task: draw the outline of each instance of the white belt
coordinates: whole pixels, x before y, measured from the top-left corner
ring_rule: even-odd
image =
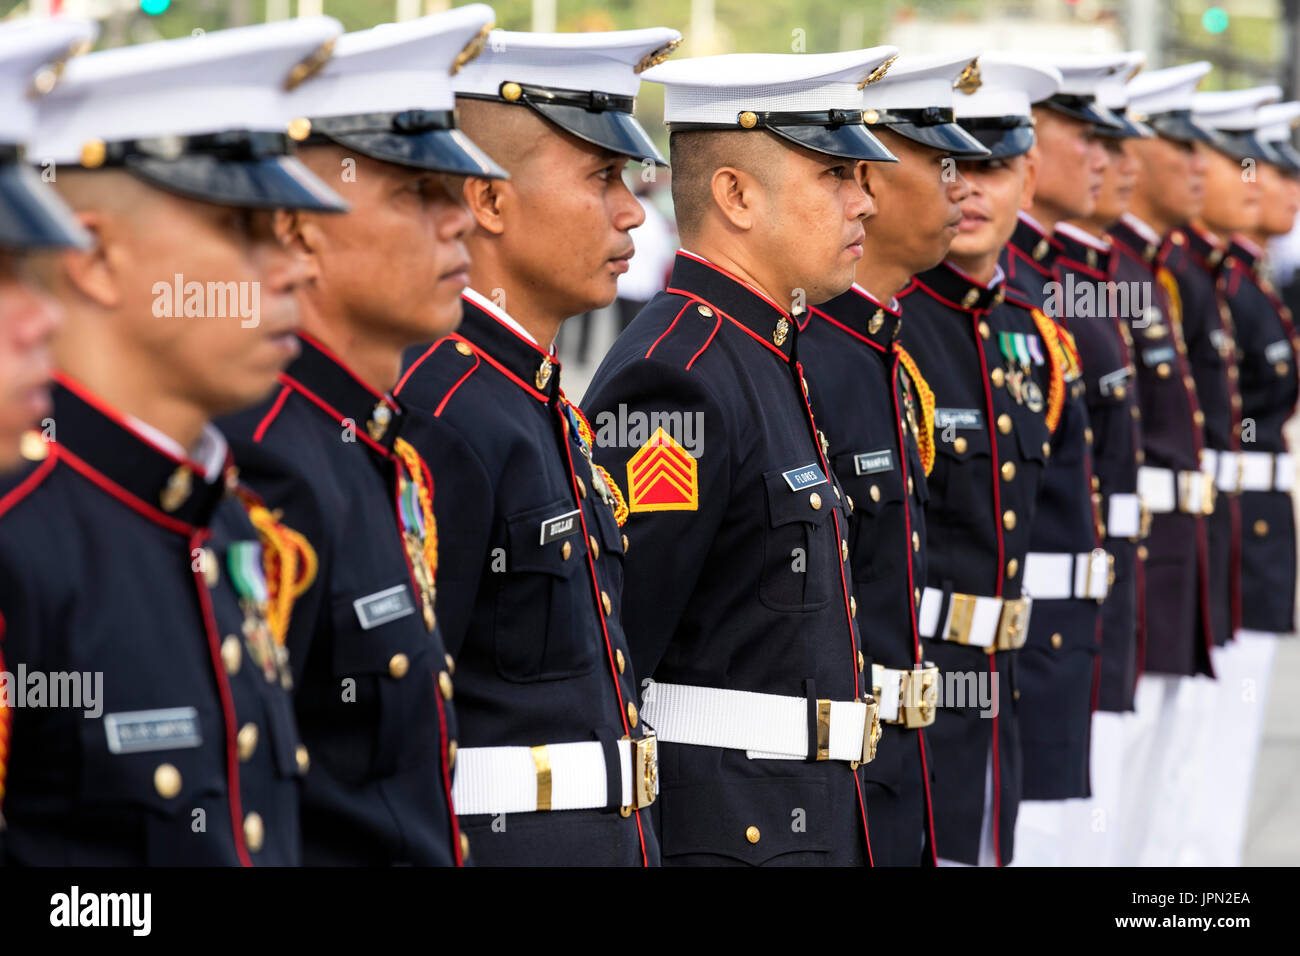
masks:
[[[1134,493],[1114,493],[1109,496],[1106,530],[1109,537],[1136,539],[1141,536],[1141,497]]]
[[[1159,514],[1180,511],[1191,514],[1211,514],[1214,509],[1214,494],[1215,486],[1202,471],[1174,471],[1169,469],[1143,466],[1138,471],[1138,492],[1144,505],[1150,512]]]
[[[1015,649],[1023,645],[1028,632],[1028,621],[1031,601],[1027,596],[1017,600],[1006,600],[996,597],[955,593],[950,594],[946,619],[940,623],[939,616],[943,601],[943,591],[927,586],[922,595],[918,624],[921,636],[981,647],[988,651]]]
[[[856,765],[873,759],[880,732],[876,702],[870,696],[861,701],[816,700],[817,739],[810,747],[808,699],[800,697],[647,681],[643,696],[642,716],[661,742],[744,750],[751,759],[840,760]]]
[[[535,746],[510,746],[460,749],[457,754],[452,802],[458,815],[604,808],[610,805],[604,749],[599,741],[588,741]],[[640,739],[615,741],[619,757],[621,782],[620,806],[627,810],[649,805],[658,793],[657,759],[654,735]]]
[[[1026,555],[1023,582],[1024,592],[1036,600],[1077,598],[1103,601],[1108,594],[1113,557],[1101,548],[1085,553],[1047,553],[1031,552]]]
[[[1276,454],[1264,452],[1240,452],[1240,491],[1277,491],[1290,492],[1295,485],[1295,457],[1287,453]]]
[[[927,662],[923,667],[906,670],[895,669],[872,663],[873,694],[879,703],[879,718],[882,723],[900,724],[909,729],[927,726],[934,721],[938,700],[939,672],[936,666]]]

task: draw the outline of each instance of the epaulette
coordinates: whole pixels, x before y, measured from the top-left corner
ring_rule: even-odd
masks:
[[[608,503],[613,511],[618,526],[622,527],[628,518],[629,512],[623,493],[608,471],[592,460],[591,464],[594,472],[598,473],[609,492],[611,499]],[[565,398],[565,402],[572,410],[578,425],[579,436],[586,449],[594,449],[594,432],[587,418],[578,405]]]
[[[1004,300],[1028,310],[1035,307],[1028,297],[1018,289],[1004,282],[1001,287],[1004,291]]]
[[[665,359],[659,352],[670,349],[676,360],[668,360],[675,364],[680,361],[683,368],[688,370],[718,338],[716,332],[725,320],[723,315],[701,299],[680,291],[672,294],[681,297],[684,301],[670,324],[648,349],[644,357]]]
[[[235,492],[258,534],[267,591],[266,621],[277,644],[285,643],[294,602],[314,583],[318,568],[318,560],[315,550],[303,535],[281,522],[279,511],[271,512],[257,495],[242,486],[237,486]]]
[[[1044,341],[1049,362],[1050,382],[1046,412],[1046,423],[1050,432],[1055,432],[1064,405],[1067,358],[1061,340],[1062,329],[1039,309],[1031,307],[1030,311],[1040,335]]]
[[[913,357],[900,345],[895,345],[900,362],[906,370],[920,400],[922,421],[916,431],[919,453],[924,472],[927,477],[931,474],[935,460],[934,423],[935,398],[932,390],[922,375]]]

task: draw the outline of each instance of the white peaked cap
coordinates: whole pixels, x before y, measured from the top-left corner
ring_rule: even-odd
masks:
[[[954,98],[954,110],[958,119],[1012,116],[1032,117],[1032,104],[1045,100],[1059,91],[1063,80],[1061,73],[1054,67],[1022,54],[1002,52],[983,53],[979,58],[980,86],[969,94],[958,91]]]
[[[412,110],[454,110],[452,70],[463,70],[462,53],[468,59],[495,19],[491,7],[476,3],[439,13],[342,35],[335,44],[332,56],[319,73],[293,90],[290,96],[296,115],[310,118]]]
[[[301,76],[324,62],[330,44],[343,30],[334,18],[321,16],[287,20],[114,49],[79,57],[70,62],[56,88],[41,101],[39,118],[30,151],[33,158],[75,163],[88,139],[115,142],[159,137],[207,134],[235,130],[283,133],[295,113],[286,88],[292,75]]]

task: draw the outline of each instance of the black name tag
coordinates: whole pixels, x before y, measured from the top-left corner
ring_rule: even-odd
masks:
[[[981,410],[977,409],[943,408],[935,408],[935,427],[940,429],[950,427],[958,429],[978,429],[983,427],[983,418]]]
[[[892,450],[886,449],[872,452],[855,453],[854,460],[855,471],[857,475],[863,475],[889,471],[893,471]]]
[[[827,480],[818,465],[814,463],[783,472],[782,477],[793,491],[797,491],[823,483]]]
[[[1143,361],[1146,366],[1151,367],[1167,362],[1173,362],[1176,355],[1175,347],[1170,345],[1143,350],[1142,355]]]
[[[415,606],[407,586],[403,584],[357,599],[353,602],[359,623],[365,631],[415,613]]]
[[[196,748],[202,743],[196,707],[181,707],[164,709],[106,714],[104,724],[108,747],[112,753],[121,754],[161,750]]]
[[[543,521],[541,526],[540,541],[541,545],[569,536],[578,531],[580,510],[576,509]]]
[[[1110,395],[1116,387],[1122,386],[1129,377],[1129,372],[1127,367],[1110,372],[1104,375],[1099,378],[1099,390],[1102,395]]]

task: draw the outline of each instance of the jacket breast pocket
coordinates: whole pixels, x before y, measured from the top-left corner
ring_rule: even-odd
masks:
[[[424,762],[436,751],[433,735],[410,733],[411,728],[438,725],[435,674],[445,665],[433,656],[437,641],[426,629],[417,599],[407,582],[364,595],[345,595],[335,599],[332,611],[334,630],[332,661],[334,675],[340,682],[337,732],[330,740],[339,744],[320,757],[347,778],[357,779],[369,775],[387,776]]]
[[[839,549],[831,517],[838,502],[830,483],[826,482],[797,491],[793,491],[780,470],[763,474],[768,521],[763,540],[763,567],[759,585],[760,601],[770,609],[785,612],[806,612],[825,608],[839,591]]]
[[[498,672],[509,681],[526,682],[567,678],[589,673],[597,662],[599,626],[595,619],[594,599],[587,566],[588,543],[582,532],[582,522],[571,501],[565,499],[506,518],[508,551],[506,568],[498,584],[494,626],[494,651]]]
[[[815,865],[830,848],[830,796],[826,781],[803,778],[734,779],[722,778],[716,781],[675,787],[663,793],[661,847],[664,858],[701,854],[751,866],[785,862]],[[791,826],[797,810],[803,826]]]
[[[988,432],[983,424],[973,428],[954,428],[950,430],[936,422],[935,431],[935,463],[929,484],[937,493],[930,503],[930,509],[956,524],[967,525],[984,521],[990,498],[989,490],[990,448]]]
[[[894,548],[888,540],[879,540],[878,545],[854,554],[853,573],[856,581],[872,581],[889,574],[907,558],[901,544],[904,531],[898,530],[906,523],[901,511],[904,501],[904,485],[895,450],[888,450],[888,459],[883,458],[884,452],[861,454],[842,454],[834,459],[833,468],[854,503],[853,520],[863,526],[856,533],[875,540],[883,533],[897,535]],[[891,466],[878,471],[869,470],[873,462],[886,463]],[[858,474],[859,466],[863,466],[864,473]]]

